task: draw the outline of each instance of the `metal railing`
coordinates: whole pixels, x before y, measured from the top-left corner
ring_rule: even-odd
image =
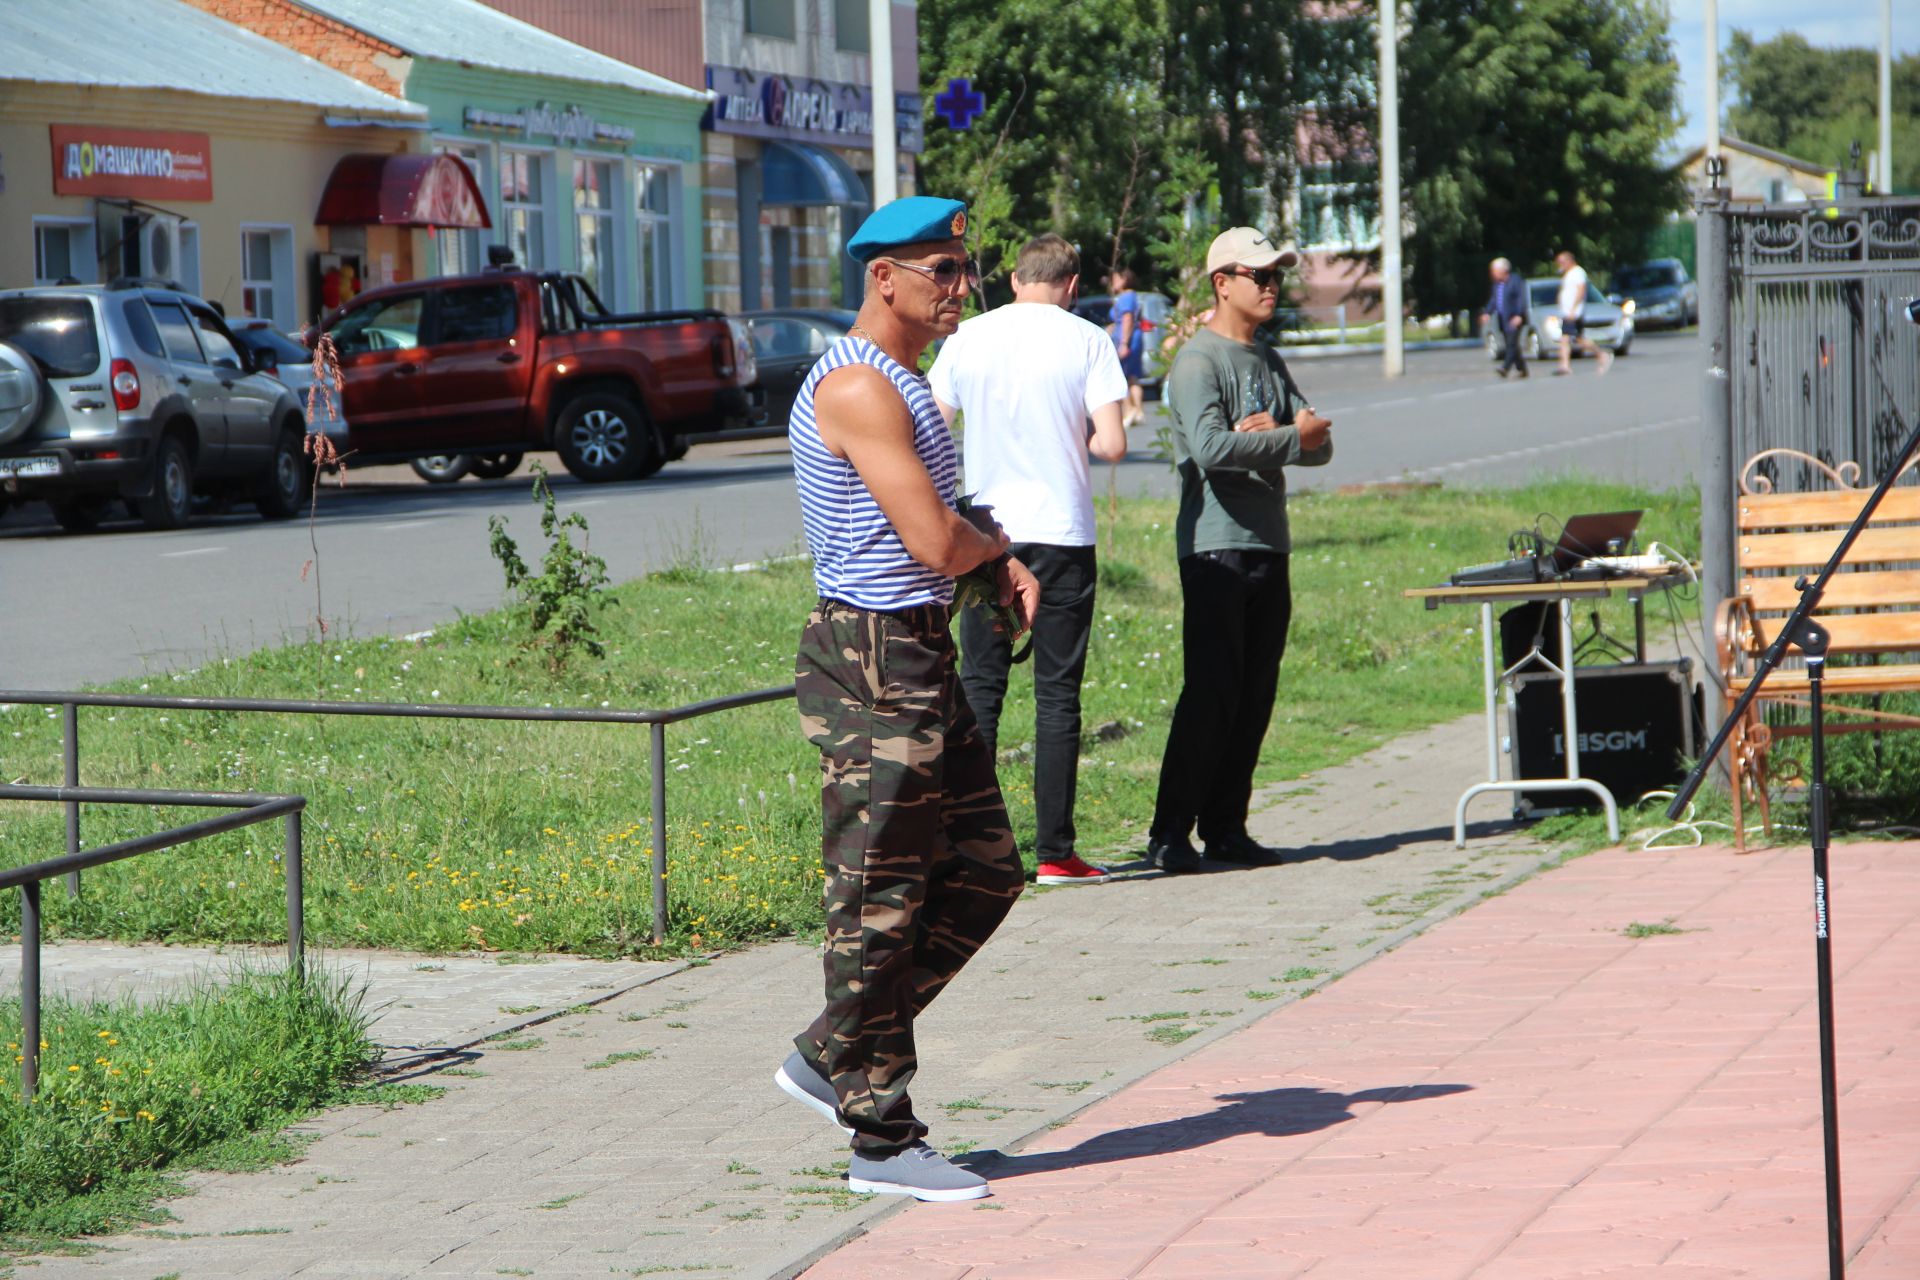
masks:
[[[59,802],[69,805],[69,838],[77,837],[77,820],[72,816],[80,803],[139,804],[234,809],[231,813],[84,851],[73,849],[62,856],[0,872],[0,891],[16,887],[21,890],[21,1078],[23,1099],[31,1101],[37,1090],[41,1044],[41,883],[65,874],[74,885],[80,871],[283,817],[285,821],[285,865],[289,966],[296,978],[304,974],[304,896],[302,862],[302,814],[307,800],[300,796],[134,789],[0,785],[0,800]]]
[[[795,691],[791,685],[710,699],[662,710],[542,708],[484,705],[459,705],[173,696],[80,692],[0,691],[0,705],[60,706],[63,720],[62,758],[67,799],[66,824],[69,859],[79,852],[81,798],[70,795],[79,785],[80,757],[78,709],[83,706],[142,709],[365,716],[398,718],[628,724],[650,726],[650,783],[652,915],[651,939],[655,946],[664,943],[667,925],[666,791],[666,726],[726,710],[792,698]],[[79,867],[71,869],[67,882],[70,897],[79,895]]]

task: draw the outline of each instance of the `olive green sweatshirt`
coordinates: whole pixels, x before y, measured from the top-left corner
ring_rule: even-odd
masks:
[[[1290,552],[1284,467],[1325,465],[1332,457],[1332,439],[1317,450],[1303,451],[1293,419],[1306,402],[1292,392],[1281,357],[1264,340],[1242,345],[1202,327],[1181,349],[1167,377],[1166,398],[1172,413],[1175,462],[1180,479],[1180,505],[1176,528],[1177,556],[1184,558],[1198,552],[1233,549]],[[1234,423],[1263,410],[1284,425],[1270,431],[1235,432]]]

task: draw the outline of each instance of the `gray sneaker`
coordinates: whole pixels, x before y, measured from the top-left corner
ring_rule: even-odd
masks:
[[[774,1081],[782,1091],[815,1111],[850,1136],[854,1131],[840,1120],[837,1110],[837,1096],[831,1084],[797,1051],[792,1052],[775,1074]]]
[[[890,1193],[911,1195],[922,1201],[949,1202],[982,1198],[990,1193],[989,1184],[984,1178],[953,1165],[946,1158],[922,1142],[884,1159],[863,1156],[856,1151],[851,1156],[848,1181],[849,1189],[857,1193]]]

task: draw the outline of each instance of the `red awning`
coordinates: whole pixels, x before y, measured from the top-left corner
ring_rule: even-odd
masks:
[[[328,180],[316,219],[316,226],[342,226],[385,225],[454,228],[491,228],[490,219],[473,174],[459,157],[445,154],[359,154],[341,158]]]

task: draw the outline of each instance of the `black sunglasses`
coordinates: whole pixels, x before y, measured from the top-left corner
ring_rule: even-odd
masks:
[[[964,275],[970,288],[977,288],[980,280],[980,270],[977,261],[971,258],[961,259],[945,258],[930,266],[908,262],[889,257],[874,259],[910,269],[929,276],[940,289],[950,292]]]
[[[1250,269],[1236,265],[1229,269],[1229,274],[1248,278],[1259,288],[1263,289],[1275,283],[1282,273],[1277,265],[1259,269]]]

